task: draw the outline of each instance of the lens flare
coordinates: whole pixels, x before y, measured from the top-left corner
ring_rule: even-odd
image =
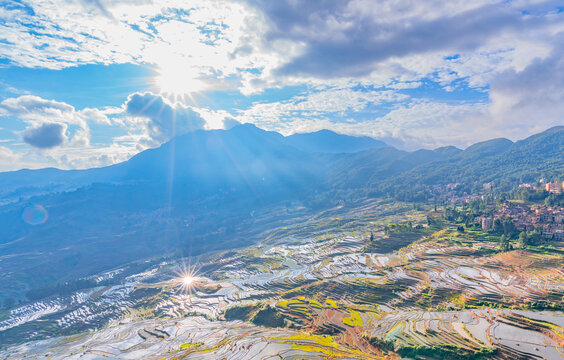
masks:
[[[175,272],[175,276],[172,280],[176,288],[178,293],[182,295],[188,295],[189,301],[191,302],[192,293],[197,287],[199,285],[200,279],[197,275],[198,270],[196,266],[192,266],[184,264],[182,264],[179,271]]]
[[[25,207],[21,215],[23,220],[27,223],[31,225],[39,225],[43,224],[47,221],[48,217],[48,211],[41,205],[36,204],[32,204]]]

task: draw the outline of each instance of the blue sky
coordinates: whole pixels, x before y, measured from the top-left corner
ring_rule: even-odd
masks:
[[[403,149],[432,148],[447,145],[464,146],[498,136],[517,140],[564,122],[564,11],[559,1],[482,1],[351,0],[337,1],[326,0],[140,1],[20,1],[0,2],[0,171],[51,166],[68,169],[108,165],[125,160],[144,149],[159,145],[177,134],[196,129],[226,129],[236,121],[287,134],[314,131],[325,128],[342,133],[371,136]]]

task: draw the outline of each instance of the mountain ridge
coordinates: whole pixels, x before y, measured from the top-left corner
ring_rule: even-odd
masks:
[[[355,136],[340,134],[334,132],[330,130],[323,129],[315,132],[307,133],[296,133],[286,137],[286,141],[291,145],[297,148],[308,152],[329,153],[351,153],[388,146],[383,142],[367,136]]]
[[[262,130],[250,124],[226,130],[193,132],[153,149],[147,150],[122,163],[106,167],[82,170],[29,170],[0,174],[0,183],[4,192],[0,197],[0,228],[4,229],[0,242],[0,273],[6,274],[0,281],[6,292],[19,294],[26,289],[102,270],[138,258],[180,251],[195,254],[222,246],[239,246],[250,242],[261,229],[293,214],[333,206],[367,196],[403,199],[425,199],[424,187],[452,183],[465,183],[478,186],[490,181],[514,183],[561,175],[564,167],[564,127],[554,128],[513,143],[506,139],[493,139],[462,150],[451,147],[409,152],[386,146],[350,153],[323,153],[303,151],[287,143],[282,135]],[[42,225],[29,225],[22,220],[22,211],[32,204],[42,205],[48,212],[48,220]],[[11,182],[15,190],[6,196],[5,186]]]

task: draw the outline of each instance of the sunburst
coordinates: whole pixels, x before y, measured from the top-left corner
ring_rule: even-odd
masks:
[[[178,293],[185,296],[187,295],[191,304],[191,299],[193,291],[195,290],[200,283],[201,279],[198,275],[199,266],[193,265],[183,263],[179,265],[180,269],[178,271],[174,272],[175,276],[172,280],[176,289]]]
[[[208,85],[197,68],[185,63],[182,59],[172,57],[172,59],[164,60],[160,65],[153,79],[154,86],[159,93],[175,102],[185,102],[189,99],[192,103],[196,104],[197,102],[194,96],[197,93],[201,93],[208,89]]]

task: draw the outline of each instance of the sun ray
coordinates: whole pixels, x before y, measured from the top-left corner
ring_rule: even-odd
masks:
[[[154,79],[154,83],[159,92],[171,98],[175,101],[181,100],[187,97],[194,101],[195,101],[193,94],[205,90],[207,84],[201,79],[201,75],[197,69],[186,64],[179,59],[162,62],[159,66],[159,69]]]
[[[171,280],[178,294],[183,296],[187,296],[190,303],[191,301],[192,295],[196,288],[200,285],[201,279],[198,275],[199,270],[199,266],[182,263],[179,266],[179,270],[174,272],[175,275],[172,280]]]

